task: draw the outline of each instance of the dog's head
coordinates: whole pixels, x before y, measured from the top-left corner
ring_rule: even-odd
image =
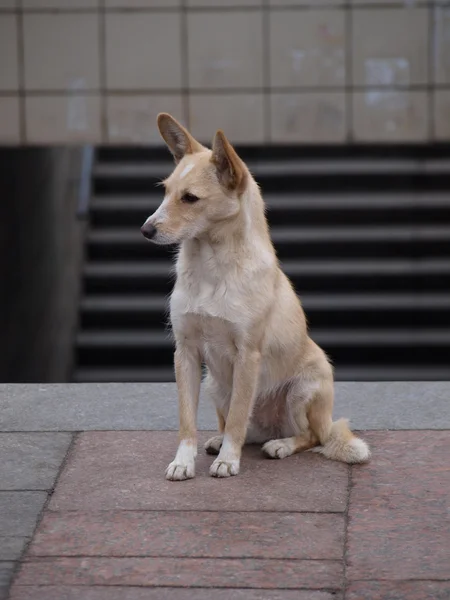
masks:
[[[158,127],[162,137],[168,146],[174,157],[176,166],[171,175],[164,181],[165,194],[162,204],[146,221],[141,229],[144,236],[156,244],[175,244],[190,239],[202,236],[219,223],[234,218],[241,210],[241,196],[246,187],[249,174],[244,164],[226,138],[222,131],[218,131],[215,136],[212,151],[195,140],[187,130],[168,114],[163,113],[158,115]]]

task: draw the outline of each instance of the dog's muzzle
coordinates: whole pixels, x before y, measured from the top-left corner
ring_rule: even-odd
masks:
[[[146,239],[151,240],[155,236],[157,232],[157,228],[151,224],[149,223],[145,223],[141,228],[141,232]]]

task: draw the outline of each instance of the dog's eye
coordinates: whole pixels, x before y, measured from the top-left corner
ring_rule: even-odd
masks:
[[[181,199],[182,201],[183,202],[191,204],[196,202],[200,199],[198,197],[194,195],[189,193],[185,193],[182,197]]]

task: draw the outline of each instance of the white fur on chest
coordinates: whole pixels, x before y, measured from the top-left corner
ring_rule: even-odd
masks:
[[[211,249],[206,245],[200,247],[198,252],[186,259],[181,256],[177,266],[177,281],[171,299],[171,311],[172,317],[179,317],[184,314],[196,314],[200,316],[212,317],[238,324],[240,322],[246,320],[247,309],[251,292],[243,283],[243,279],[245,280],[235,267],[223,268]]]

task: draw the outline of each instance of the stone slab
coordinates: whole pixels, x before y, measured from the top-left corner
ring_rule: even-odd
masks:
[[[165,469],[174,457],[178,440],[176,432],[142,432],[88,432],[79,435],[49,505],[50,510],[76,510],[84,512],[121,509],[132,510],[172,510],[342,512],[346,510],[348,478],[348,465],[327,460],[320,455],[309,453],[299,454],[280,461],[266,459],[258,446],[244,448],[240,474],[236,477],[217,479],[209,476],[209,467],[214,459],[203,451],[203,444],[210,435],[204,432],[199,437],[199,453],[196,464],[196,479],[174,483],[165,479]]]
[[[47,513],[41,523],[29,551],[29,556],[144,556],[237,558],[241,557],[307,559],[343,559],[344,541],[344,516],[339,514],[266,513],[177,512],[166,511],[138,512],[121,512],[83,513]]]
[[[53,487],[59,469],[69,447],[72,438],[71,434],[65,433],[0,433],[0,490],[47,490]]]
[[[56,587],[48,586],[38,587],[14,586],[9,600],[213,600],[342,600],[341,594],[309,590],[274,590],[228,589],[215,589],[147,588],[103,587]]]
[[[7,600],[8,596],[8,592],[15,566],[15,562],[0,562],[0,600]]]
[[[346,600],[448,600],[450,597],[450,581],[438,582],[440,581],[404,581],[400,582],[384,581],[366,581],[352,583],[349,588],[346,595]]]
[[[163,558],[107,558],[79,557],[72,558],[38,559],[23,563],[16,579],[17,584],[35,586],[43,585],[116,586],[181,587],[232,588],[293,589],[300,588],[341,590],[343,582],[343,565],[341,561],[276,560],[250,559],[225,559]]]
[[[28,537],[0,537],[0,561],[13,561],[18,559],[21,555],[24,549],[30,538]]]
[[[373,449],[372,461],[363,468],[355,467],[352,471],[352,486],[350,498],[348,538],[348,561],[347,576],[349,580],[365,580],[450,579],[450,514],[448,509],[450,493],[450,431],[369,432],[366,436]]]
[[[36,522],[47,498],[47,494],[41,491],[21,492],[17,491],[7,492],[0,492],[0,536],[13,537],[17,536],[22,537],[31,536],[35,528]]]
[[[0,427],[1,431],[71,431],[94,430],[157,430],[178,429],[178,415],[176,387],[173,383],[150,384],[142,383],[105,383],[101,384],[0,384],[0,412],[2,416]],[[450,382],[336,382],[335,413],[336,417],[349,417],[354,429],[450,429]],[[200,429],[208,430],[216,428],[216,418],[214,409],[206,399],[201,398],[198,423]]]

